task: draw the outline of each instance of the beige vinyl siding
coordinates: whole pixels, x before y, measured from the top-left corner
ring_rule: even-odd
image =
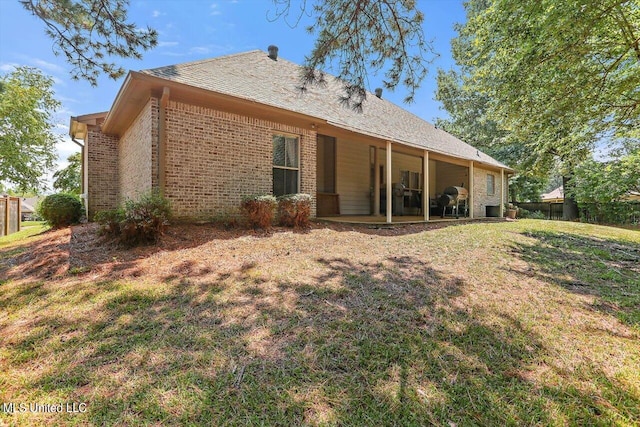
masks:
[[[393,181],[392,184],[395,183],[400,182],[401,176],[401,171],[407,171],[420,173],[420,175],[422,178],[422,159],[418,157],[409,155],[402,153],[397,153],[392,151],[392,177]],[[422,181],[421,177],[420,181]]]
[[[397,152],[392,149],[392,184],[400,182],[401,176],[401,171],[407,171],[416,172],[421,174],[420,182],[422,182],[422,158],[412,155]],[[386,149],[378,149],[378,164],[386,169]],[[386,172],[383,168],[381,188],[386,184]]]
[[[435,199],[437,191],[436,190],[437,168],[437,162],[433,160],[429,160],[429,196],[431,199]]]
[[[469,188],[469,168],[444,162],[437,162],[436,179],[436,187],[435,192],[439,195],[443,193],[444,189],[450,186],[461,186],[462,183],[465,188]]]
[[[359,143],[339,138],[336,144],[337,179],[336,188],[340,198],[340,213],[344,215],[370,215],[370,194],[369,145],[363,143]]]

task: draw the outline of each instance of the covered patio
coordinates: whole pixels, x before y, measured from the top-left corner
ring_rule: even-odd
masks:
[[[322,220],[347,223],[380,224],[406,224],[481,218],[487,216],[486,207],[491,205],[502,211],[506,193],[506,174],[504,169],[475,160],[463,159],[404,144],[340,132],[335,129],[326,129],[327,134],[318,134],[316,173],[317,179],[317,219]],[[452,188],[465,193],[463,197],[455,197],[451,205],[443,205],[441,198],[447,196]]]
[[[390,224],[385,216],[361,215],[342,215],[340,216],[319,217],[315,218],[320,221],[334,222],[354,224],[367,224],[378,225],[401,224],[435,223],[438,222],[451,222],[469,220],[469,217],[461,217],[457,219],[454,217],[447,217],[443,218],[439,217],[432,217],[428,220],[425,220],[423,216],[392,216]]]

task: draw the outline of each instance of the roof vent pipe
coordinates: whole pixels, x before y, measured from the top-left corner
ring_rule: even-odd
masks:
[[[273,60],[276,61],[278,56],[278,47],[274,45],[270,45],[269,47],[268,45],[268,57]]]
[[[381,88],[377,88],[376,87],[375,92],[376,97],[381,98],[382,96],[383,89]]]

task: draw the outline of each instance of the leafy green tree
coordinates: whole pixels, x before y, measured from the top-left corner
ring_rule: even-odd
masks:
[[[472,86],[464,84],[464,76],[453,70],[446,72],[439,69],[437,79],[436,99],[442,102],[444,108],[449,114],[449,118],[436,120],[436,126],[445,130],[508,165],[517,169],[518,173],[509,180],[510,198],[513,202],[530,200],[534,201],[539,199],[543,187],[547,179],[546,170],[542,171],[533,169],[533,158],[527,155],[527,147],[519,141],[507,138],[509,132],[500,128],[499,124],[488,116],[488,97],[476,90]]]
[[[62,192],[76,194],[80,194],[81,190],[81,168],[82,164],[81,153],[77,152],[69,156],[67,160],[69,162],[68,166],[54,173],[53,178],[54,178],[53,187]]]
[[[464,75],[464,83],[488,98],[487,116],[506,132],[505,141],[521,141],[527,149],[533,168],[549,169],[554,161],[560,161],[563,169],[565,190],[570,190],[572,169],[591,154],[596,142],[605,138],[616,142],[638,138],[640,134],[637,124],[640,120],[640,50],[637,45],[640,29],[640,4],[638,0],[569,0],[560,2],[552,0],[469,0],[466,4],[467,22],[457,28],[459,35],[452,43],[454,56]],[[577,216],[577,206],[568,196],[565,200],[565,218],[571,219]]]
[[[45,24],[47,34],[53,41],[55,54],[63,54],[68,63],[73,66],[71,73],[73,79],[85,79],[95,86],[99,75],[103,73],[114,79],[120,78],[125,72],[124,68],[107,59],[114,57],[141,59],[140,51],[150,49],[157,45],[157,31],[153,29],[140,30],[135,24],[127,21],[128,0],[20,0],[23,6]]]
[[[597,136],[604,134],[623,137],[639,137],[637,124],[640,119],[640,49],[637,44],[640,34],[640,2],[636,0],[569,0],[560,2],[553,0],[472,0],[467,3],[468,22],[459,28],[460,35],[454,43],[456,58],[470,73],[473,80],[491,100],[492,115],[507,129],[523,141],[535,136],[536,152],[575,157],[587,154]]]
[[[305,12],[313,16],[314,23],[307,27],[307,32],[318,35],[313,48],[305,60],[302,87],[303,92],[309,85],[325,83],[325,74],[321,72],[334,62],[338,62],[336,76],[344,82],[345,94],[341,100],[356,110],[361,110],[363,102],[366,98],[367,75],[385,69],[384,86],[391,91],[401,84],[409,91],[404,102],[412,102],[416,91],[427,72],[426,65],[436,57],[432,45],[425,39],[422,27],[424,16],[417,8],[417,2],[413,0],[316,0],[308,7],[305,1],[296,12],[291,12],[291,0],[274,0],[276,7],[275,19],[293,20],[296,27]]]
[[[640,146],[631,152],[617,159],[606,162],[598,162],[593,159],[589,159],[577,166],[574,173],[575,185],[574,194],[579,203],[609,203],[624,200],[631,192],[640,193]]]
[[[44,76],[38,69],[27,67],[20,67],[0,78],[3,88],[0,94],[0,181],[15,185],[19,191],[35,190],[44,188],[43,175],[53,167],[56,157],[55,145],[59,138],[52,130],[54,125],[52,115],[60,104],[54,97],[52,88],[53,82],[51,78]]]

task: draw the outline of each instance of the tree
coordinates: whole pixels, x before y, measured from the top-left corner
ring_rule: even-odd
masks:
[[[80,194],[81,190],[81,168],[82,164],[81,153],[78,152],[71,155],[67,158],[68,166],[54,173],[53,178],[54,178],[53,187],[62,192],[76,194]]]
[[[47,35],[53,39],[55,54],[63,54],[69,64],[73,66],[71,73],[73,80],[85,79],[95,86],[100,73],[104,73],[114,80],[120,78],[125,72],[124,68],[106,59],[113,57],[141,59],[140,50],[148,50],[157,45],[157,31],[150,28],[141,31],[134,23],[127,22],[128,0],[19,0],[25,8],[45,23]]]
[[[51,78],[44,76],[38,69],[27,67],[18,67],[12,72],[0,78],[3,88],[0,94],[0,181],[14,184],[22,191],[45,188],[41,177],[53,167],[56,158],[55,145],[59,138],[52,130],[54,125],[52,115],[60,104],[54,97],[52,88],[53,82]]]
[[[441,102],[449,114],[449,119],[436,119],[436,127],[443,129],[506,164],[517,169],[518,173],[510,179],[509,190],[512,201],[538,200],[546,179],[546,171],[541,172],[532,170],[532,158],[527,155],[527,148],[523,143],[508,137],[508,132],[500,128],[499,124],[488,116],[488,109],[489,99],[470,85],[464,85],[464,76],[453,70],[446,72],[439,69],[437,79],[437,87],[435,98]]]
[[[313,49],[305,59],[301,90],[305,91],[309,85],[325,83],[324,70],[334,62],[338,62],[336,77],[344,82],[345,93],[341,100],[356,110],[361,110],[366,97],[367,75],[386,68],[384,86],[392,91],[401,83],[408,91],[405,102],[412,102],[416,91],[427,72],[426,64],[432,62],[435,56],[432,46],[426,41],[422,28],[424,16],[417,8],[415,0],[317,0],[313,4],[309,13],[314,16],[314,23],[306,28],[308,32],[317,36]],[[295,27],[307,9],[307,3],[303,2],[297,14],[291,12],[291,0],[274,0],[276,7],[276,18],[293,19]]]
[[[455,58],[464,76],[464,83],[487,98],[487,116],[506,132],[505,142],[522,141],[532,159],[532,169],[547,169],[559,159],[564,170],[565,193],[570,193],[572,169],[591,153],[596,142],[606,139],[617,141],[639,138],[637,125],[640,119],[640,50],[638,43],[640,32],[640,3],[636,0],[571,0],[560,2],[549,0],[470,0],[466,4],[468,22],[457,27],[459,35],[452,43]],[[577,205],[565,197],[565,217],[570,220],[577,215]]]
[[[587,160],[576,167],[574,177],[576,184],[574,195],[580,203],[608,203],[621,201],[631,192],[640,193],[640,146],[634,150],[616,159],[606,162],[599,162],[592,159]]]
[[[345,93],[341,100],[356,110],[361,110],[366,94],[367,75],[386,68],[384,86],[391,91],[401,84],[409,90],[405,101],[410,103],[427,72],[426,65],[436,57],[430,42],[426,41],[421,27],[425,16],[417,9],[415,0],[316,0],[312,2],[302,1],[297,12],[292,12],[291,0],[273,0],[276,7],[274,19],[293,20],[292,27],[296,27],[305,13],[315,18],[313,24],[307,27],[307,31],[318,36],[313,49],[306,58],[300,89],[304,92],[312,84],[324,85],[325,75],[321,70],[338,61],[337,77],[344,82]],[[45,23],[47,34],[53,39],[55,52],[64,55],[73,68],[72,78],[86,80],[95,85],[101,72],[114,79],[121,77],[126,71],[106,57],[141,58],[140,50],[148,50],[157,45],[158,31],[148,27],[143,31],[127,20],[128,0],[19,0],[25,8]]]
[[[502,126],[525,140],[537,134],[540,151],[572,155],[590,146],[596,136],[607,134],[623,137],[638,137],[637,123],[640,118],[640,6],[639,0],[571,0],[560,2],[549,0],[472,0],[467,4],[468,22],[459,28],[460,37],[455,41],[456,57],[470,72],[474,80],[492,100],[493,117],[499,118]],[[561,125],[560,133],[552,125]]]

